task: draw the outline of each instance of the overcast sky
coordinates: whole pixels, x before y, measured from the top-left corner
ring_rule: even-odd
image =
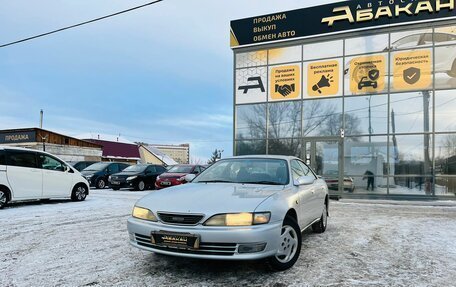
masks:
[[[229,46],[229,24],[230,20],[316,5],[316,1],[268,0],[232,0],[228,1],[200,0],[165,0],[158,4],[113,18],[24,43],[0,49],[0,129],[38,126],[40,108],[45,110],[44,128],[74,136],[84,133],[120,134],[127,139],[152,143],[191,143],[191,157],[206,159],[214,149],[223,149],[225,157],[232,154],[233,99],[232,94],[232,52]],[[135,0],[86,0],[82,1],[56,0],[27,1],[21,0],[10,1],[0,0],[0,27],[4,27],[0,36],[0,44],[41,33],[101,16],[148,2]],[[319,0],[318,5],[339,1]]]

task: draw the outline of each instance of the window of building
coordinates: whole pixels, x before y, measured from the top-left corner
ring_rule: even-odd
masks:
[[[242,105],[236,107],[236,121],[235,125],[236,133],[236,139],[266,139],[266,104],[257,104],[255,105]]]

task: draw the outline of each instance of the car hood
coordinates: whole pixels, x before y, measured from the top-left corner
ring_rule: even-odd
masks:
[[[81,171],[80,173],[84,176],[92,176],[100,171]]]
[[[160,176],[160,178],[179,178],[188,174],[189,173],[162,173]]]
[[[246,212],[253,212],[257,206],[267,198],[283,190],[285,186],[248,185],[225,183],[190,183],[173,187],[154,192],[144,197],[137,202],[137,206],[147,208],[154,212],[161,211],[181,213],[202,213],[206,215],[211,215],[221,213]]]
[[[126,171],[125,173],[125,171],[123,172],[117,173],[112,176],[116,176],[123,177],[136,176],[142,174],[142,172],[136,172],[138,171],[130,172]]]

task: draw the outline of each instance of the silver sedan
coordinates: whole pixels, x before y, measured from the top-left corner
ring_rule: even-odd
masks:
[[[318,178],[312,170],[299,158],[280,156],[242,156],[220,160],[196,177],[192,175],[187,175],[188,184],[154,192],[142,198],[136,203],[132,215],[128,220],[128,230],[131,244],[136,247],[158,253],[186,257],[226,260],[247,260],[266,259],[267,265],[273,270],[284,270],[292,267],[299,257],[301,246],[301,232],[311,226],[314,232],[321,233],[326,230],[329,202],[328,189],[324,180]]]

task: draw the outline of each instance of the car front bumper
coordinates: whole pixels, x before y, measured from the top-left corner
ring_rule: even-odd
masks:
[[[151,222],[130,217],[127,224],[131,244],[136,247],[145,250],[157,253],[176,256],[205,259],[226,260],[254,260],[274,256],[277,252],[282,226],[282,222],[278,222],[261,225],[241,227],[206,227],[201,225],[193,226],[170,225],[157,222]],[[187,233],[200,236],[200,248],[193,250],[189,250],[158,246],[152,243],[151,238],[151,234],[158,231],[173,233]],[[251,253],[240,253],[238,249],[242,246],[248,246],[261,245],[265,244],[264,250]]]

